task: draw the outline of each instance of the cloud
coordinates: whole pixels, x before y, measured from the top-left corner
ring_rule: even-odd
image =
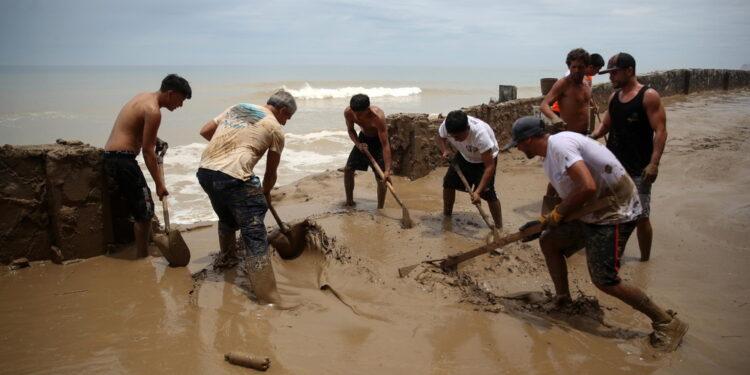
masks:
[[[648,7],[634,7],[636,8],[618,9],[611,10],[611,14],[615,16],[636,16],[648,14],[653,13],[655,9]]]

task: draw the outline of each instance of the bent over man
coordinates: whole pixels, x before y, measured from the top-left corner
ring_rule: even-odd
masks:
[[[355,94],[350,101],[350,106],[345,109],[344,114],[348,135],[355,145],[351,151],[344,170],[344,177],[346,200],[346,206],[354,206],[353,197],[355,170],[367,171],[371,162],[364,152],[366,150],[371,154],[383,171],[385,180],[389,180],[391,173],[391,152],[384,112],[378,107],[370,104],[369,96],[363,94]],[[383,209],[386,192],[385,182],[381,181],[373,168],[377,184],[377,192],[378,208]],[[354,127],[356,123],[362,130],[357,134]]]
[[[554,302],[559,305],[571,302],[565,258],[585,247],[588,269],[592,281],[598,289],[621,300],[649,317],[652,321],[653,332],[649,338],[653,346],[671,351],[676,349],[689,326],[675,317],[676,313],[658,306],[640,289],[620,279],[618,273],[620,266],[620,257],[628,239],[635,226],[635,219],[642,212],[635,185],[615,156],[603,145],[585,136],[567,130],[554,135],[545,134],[543,122],[539,118],[528,116],[516,121],[512,128],[512,140],[505,148],[517,147],[530,159],[536,156],[544,157],[543,168],[551,183],[563,199],[547,216],[526,224],[522,229],[540,221],[545,229],[539,240],[556,292]],[[587,203],[608,196],[613,197],[617,204],[600,210],[574,221],[563,223],[565,217],[581,208]]]
[[[494,183],[499,147],[493,130],[490,125],[459,110],[454,110],[449,113],[439,128],[439,132],[436,140],[443,158],[447,160],[451,157],[451,153],[446,144],[446,139],[458,150],[451,163],[458,166],[466,178],[471,188],[470,195],[472,204],[478,204],[482,198],[487,201],[496,228],[502,228],[502,213],[500,201],[495,190]],[[455,190],[467,191],[454,168],[450,167],[445,174],[443,182],[443,192],[444,214],[447,217],[451,216],[455,199]]]
[[[167,108],[170,112],[181,107],[185,99],[190,99],[192,95],[191,87],[185,79],[175,74],[170,74],[163,79],[159,91],[140,93],[125,104],[118,115],[104,150],[103,159],[106,172],[117,184],[128,206],[131,215],[134,219],[134,230],[138,257],[148,256],[147,246],[151,236],[150,229],[150,221],[154,213],[154,206],[148,186],[135,158],[142,150],[144,161],[156,186],[156,193],[160,200],[169,193],[158,170],[156,150],[157,135],[161,121],[161,108]]]
[[[243,103],[232,106],[202,127],[200,134],[210,142],[202,156],[197,176],[201,186],[208,195],[212,206],[219,219],[218,229],[221,259],[230,262],[236,257],[236,230],[240,230],[247,257],[244,267],[250,280],[252,290],[261,304],[281,304],[281,298],[278,292],[268,249],[267,235],[264,220],[270,198],[270,193],[277,179],[277,170],[284,145],[283,127],[296,111],[296,103],[292,95],[284,91],[278,91],[269,98],[265,106]],[[253,168],[267,151],[266,166],[262,185]]]

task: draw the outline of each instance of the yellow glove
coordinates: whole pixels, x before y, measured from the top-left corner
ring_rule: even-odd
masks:
[[[559,206],[555,206],[551,212],[545,217],[545,216],[540,217],[539,221],[541,222],[544,229],[549,229],[553,228],[557,226],[561,223],[563,219],[563,215],[561,215],[558,211]]]
[[[642,172],[641,177],[643,183],[649,184],[654,183],[656,179],[658,174],[658,165],[656,164],[651,163],[646,166]]]

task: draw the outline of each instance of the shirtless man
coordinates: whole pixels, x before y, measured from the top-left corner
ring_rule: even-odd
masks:
[[[192,92],[188,82],[183,78],[175,74],[171,74],[164,78],[158,91],[141,93],[130,100],[120,111],[104,149],[103,160],[107,174],[115,180],[127,203],[130,212],[134,219],[134,229],[138,257],[148,256],[147,247],[150,236],[150,220],[153,216],[154,205],[151,196],[151,192],[135,159],[142,150],[145,163],[156,185],[156,192],[160,200],[169,193],[158,170],[156,152],[157,134],[161,120],[160,108],[167,108],[170,112],[181,107],[185,99],[191,99]]]
[[[354,206],[353,195],[355,170],[366,171],[370,165],[370,161],[363,151],[368,149],[383,171],[385,180],[389,180],[391,173],[391,153],[384,112],[379,107],[370,105],[369,97],[364,94],[357,94],[350,99],[350,106],[345,109],[344,114],[349,137],[356,144],[351,151],[344,170],[344,180],[347,206]],[[376,180],[378,180],[377,196],[379,209],[383,209],[386,192],[385,181],[380,181],[376,173]],[[358,136],[355,130],[354,124],[360,125],[361,130]]]
[[[584,134],[588,133],[589,114],[588,110],[591,99],[591,89],[584,82],[585,70],[590,64],[590,56],[584,49],[578,48],[568,52],[566,61],[570,74],[556,82],[541,103],[540,108],[543,114],[552,120],[552,124],[558,131],[567,130]],[[560,117],[550,107],[555,101],[559,101]]]

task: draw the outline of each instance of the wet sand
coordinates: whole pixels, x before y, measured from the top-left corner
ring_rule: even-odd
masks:
[[[750,90],[667,98],[669,140],[652,195],[652,220],[655,233],[651,261],[640,263],[635,235],[628,243],[620,276],[645,290],[658,303],[675,311],[692,326],[679,350],[668,355],[652,351],[645,342],[651,329],[648,319],[590,284],[583,253],[569,259],[571,290],[579,297],[578,314],[550,313],[535,304],[552,285],[536,242],[507,245],[500,254],[483,255],[460,265],[457,272],[447,274],[429,265],[418,266],[405,278],[399,278],[397,268],[482,246],[489,231],[465,194],[458,193],[452,221],[442,220],[441,182],[445,167],[413,182],[395,177],[394,185],[417,225],[411,229],[400,228],[401,209],[390,196],[383,211],[376,210],[374,181],[370,172],[357,174],[354,211],[343,209],[343,183],[340,171],[312,176],[274,192],[279,215],[288,222],[311,217],[317,228],[311,231],[312,245],[298,258],[286,261],[273,257],[282,297],[301,304],[289,312],[256,305],[240,269],[212,270],[212,253],[219,251],[215,225],[183,233],[194,255],[187,268],[170,268],[162,257],[133,260],[133,249],[62,266],[36,261],[27,269],[0,271],[0,373],[246,373],[254,371],[224,362],[226,352],[239,351],[271,359],[270,374],[605,373],[746,373],[750,368],[750,292],[748,288],[750,204],[750,145]],[[528,160],[518,151],[501,155],[496,183],[503,207],[505,235],[536,216],[547,184],[539,160]],[[265,222],[274,226],[270,213]]]

